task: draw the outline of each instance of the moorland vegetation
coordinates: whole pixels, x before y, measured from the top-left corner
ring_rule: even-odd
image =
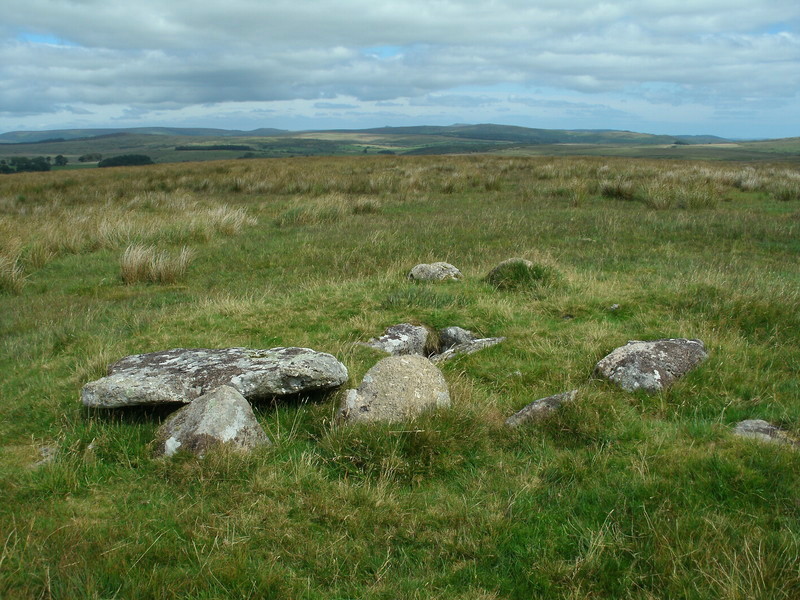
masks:
[[[596,598],[785,599],[800,598],[800,451],[730,435],[734,422],[758,417],[800,434],[800,172],[795,165],[473,155],[469,156],[371,156],[209,162],[15,174],[0,178],[0,515],[0,598]],[[110,414],[81,407],[78,391],[123,356],[172,348],[304,346],[331,353],[347,366],[353,388],[382,355],[358,344],[401,322],[464,327],[482,336],[504,336],[504,343],[442,364],[453,406],[402,424],[337,424],[334,417],[344,391],[253,406],[272,444],[245,455],[224,451],[154,460],[150,443],[165,410],[132,409]],[[591,376],[594,363],[624,342],[673,337],[702,338],[710,357],[663,393],[627,392]],[[580,398],[534,424],[508,429],[505,419],[533,400],[574,389]],[[510,256],[528,259],[544,274],[527,285],[496,286],[485,280],[491,268]],[[464,273],[461,281],[422,284],[405,278],[411,266],[438,261],[450,262]]]

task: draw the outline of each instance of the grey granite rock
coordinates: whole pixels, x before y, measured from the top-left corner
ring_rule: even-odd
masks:
[[[558,409],[563,403],[572,402],[577,398],[577,389],[567,392],[539,399],[529,404],[506,420],[505,424],[510,427],[516,427],[523,424],[535,421],[542,418]]]
[[[705,360],[707,356],[703,342],[696,339],[663,339],[652,341],[630,341],[624,346],[617,348],[595,365],[595,374],[605,377],[627,391],[634,391],[640,389],[650,392],[661,391]]]
[[[455,345],[441,352],[430,357],[431,362],[437,364],[445,362],[461,355],[471,354],[500,343],[506,339],[505,337],[495,337],[493,338],[483,338],[475,339],[471,341]]]
[[[212,349],[179,349],[129,356],[110,366],[108,376],[86,384],[82,391],[82,403],[88,407],[102,408],[169,403],[187,403],[222,385],[230,385],[250,400],[335,388],[347,381],[347,371],[344,365],[331,355],[306,348],[277,348],[262,350],[242,348]]]
[[[412,268],[408,275],[409,279],[417,281],[453,281],[462,279],[462,273],[454,266],[445,262],[436,262],[429,264],[419,264]]]
[[[440,370],[425,357],[414,355],[392,356],[382,359],[365,374],[363,381],[358,388],[349,390],[338,412],[338,418],[343,421],[352,423],[363,422],[396,422],[412,418],[427,410],[450,406],[450,398],[447,384]]]
[[[785,444],[800,448],[800,441],[792,437],[784,430],[763,420],[757,419],[751,419],[738,422],[733,431],[734,435],[750,438],[772,443]]]
[[[247,400],[235,388],[228,386],[221,386],[201,396],[177,411],[166,420],[156,432],[154,451],[155,456],[171,456],[179,451],[187,451],[202,457],[212,447],[225,445],[236,450],[246,451],[271,442],[257,421]]]
[[[470,331],[457,326],[451,326],[438,331],[439,341],[439,348],[441,352],[457,345],[468,343],[479,339]]]
[[[369,340],[365,345],[385,352],[392,355],[424,354],[428,338],[428,331],[425,327],[417,326],[407,323],[403,323],[389,327],[381,337]]]

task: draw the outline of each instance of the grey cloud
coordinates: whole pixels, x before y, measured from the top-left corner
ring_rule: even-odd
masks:
[[[607,118],[614,117],[630,117],[629,113],[611,107],[603,104],[596,104],[561,100],[543,99],[532,97],[524,97],[511,95],[507,101],[512,104],[519,104],[538,109],[549,110],[562,111],[572,115],[587,116],[595,116]]]
[[[55,3],[49,0],[7,0],[0,32],[0,106],[5,113],[53,112],[66,105],[182,106],[247,101],[317,100],[321,109],[352,109],[357,105],[337,103],[337,95],[387,104],[401,98],[418,98],[411,105],[462,108],[493,105],[492,99],[478,94],[457,94],[451,90],[505,84],[538,85],[590,93],[635,93],[642,84],[669,84],[682,93],[644,96],[654,103],[700,101],[716,104],[745,96],[794,99],[800,86],[800,40],[796,32],[800,11],[797,1],[778,0],[757,4],[749,0],[698,0],[689,6],[676,6],[672,0],[620,0],[598,1],[510,0],[479,3],[466,0],[432,3],[427,0],[353,0],[348,3],[232,0],[223,4],[206,0],[141,0],[132,4],[95,0]],[[18,33],[29,32],[69,41],[73,46],[19,42]],[[400,47],[401,53],[384,59],[363,49],[385,46]],[[766,34],[757,29],[783,23],[783,33]]]
[[[482,96],[448,94],[446,95],[430,95],[420,98],[412,98],[408,104],[412,106],[430,106],[453,107],[477,107],[497,104],[498,100],[490,97]]]
[[[318,109],[332,109],[336,110],[345,109],[356,109],[360,106],[353,104],[344,103],[326,102],[316,102],[313,106]]]

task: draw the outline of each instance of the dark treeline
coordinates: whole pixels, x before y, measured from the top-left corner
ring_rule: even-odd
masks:
[[[251,151],[254,149],[248,145],[218,144],[216,145],[183,145],[174,147],[176,151],[216,151],[222,150],[243,151]]]
[[[28,172],[35,172],[50,171],[53,165],[58,166],[63,166],[68,163],[68,159],[62,155],[59,155],[54,158],[41,156],[32,158],[24,157],[13,157],[6,159],[0,159],[0,174],[6,174]]]

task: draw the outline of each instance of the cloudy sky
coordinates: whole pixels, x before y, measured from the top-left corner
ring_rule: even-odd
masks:
[[[794,0],[336,0],[4,0],[0,28],[0,132],[80,127],[176,126],[303,129],[491,122],[545,128],[625,129],[652,133],[707,134],[746,138],[800,136],[800,1]]]

